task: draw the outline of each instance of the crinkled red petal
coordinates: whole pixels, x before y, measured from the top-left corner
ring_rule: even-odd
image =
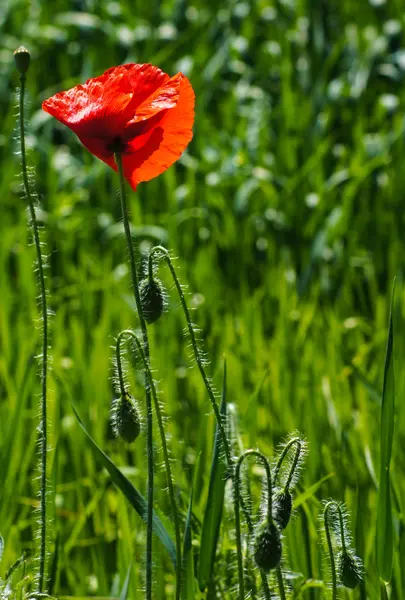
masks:
[[[128,143],[129,152],[123,154],[123,164],[125,176],[134,189],[138,183],[152,179],[162,173],[174,163],[182,154],[192,138],[192,128],[194,120],[194,107],[195,97],[191,84],[183,74],[181,78],[179,99],[175,107],[162,113],[160,118],[149,128]]]

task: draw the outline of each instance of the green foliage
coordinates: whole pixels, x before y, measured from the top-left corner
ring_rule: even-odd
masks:
[[[307,466],[293,499],[296,515],[283,534],[283,554],[289,567],[294,597],[324,598],[327,576],[316,523],[321,497],[343,499],[352,515],[354,544],[365,565],[365,580],[350,597],[380,599],[375,543],[379,465],[387,465],[381,450],[381,394],[392,281],[396,275],[395,361],[398,366],[405,360],[404,187],[405,37],[402,2],[298,1],[217,2],[206,0],[43,2],[11,0],[0,8],[0,170],[0,529],[5,541],[0,580],[18,563],[11,582],[16,590],[32,566],[37,500],[36,462],[38,381],[35,358],[40,351],[34,252],[28,245],[25,207],[21,200],[14,146],[16,73],[12,51],[23,43],[32,55],[27,81],[28,140],[41,202],[41,237],[48,242],[52,322],[52,364],[49,401],[49,470],[50,552],[59,547],[53,594],[119,596],[124,588],[128,598],[142,599],[145,523],[101,467],[70,409],[73,401],[98,443],[140,493],[146,494],[145,444],[141,435],[130,449],[115,439],[108,419],[113,391],[109,375],[112,339],[125,327],[137,327],[123,240],[115,174],[81,147],[74,135],[40,111],[41,100],[121,62],[153,62],[171,74],[182,69],[192,81],[197,99],[194,141],[179,163],[160,177],[129,193],[134,238],[143,252],[160,242],[178,257],[176,268],[191,294],[187,298],[202,333],[214,381],[220,383],[223,353],[227,357],[229,409],[237,413],[239,443],[273,456],[273,448],[291,432],[299,428],[309,443]],[[196,456],[201,455],[191,514],[192,550],[198,575],[201,529],[207,504],[215,425],[197,368],[189,369],[189,351],[177,295],[169,293],[167,314],[150,328],[152,365],[166,412],[176,490],[184,524]],[[380,505],[393,519],[391,599],[404,598],[405,413],[398,401],[390,469],[391,506]],[[226,502],[215,562],[217,576],[210,594],[230,598],[236,580],[235,545]],[[175,571],[164,548],[155,541],[156,599],[173,596]],[[164,471],[156,469],[156,502],[164,529],[170,532],[170,507]],[[135,363],[128,367],[130,388],[137,398],[143,398],[143,373]],[[395,383],[397,399],[405,396],[405,371],[398,369]],[[252,497],[257,498],[262,472],[251,476]],[[162,282],[168,290],[172,281],[161,268]],[[132,556],[131,579],[124,584]],[[156,465],[162,461],[157,444]],[[389,556],[381,545],[382,561]]]

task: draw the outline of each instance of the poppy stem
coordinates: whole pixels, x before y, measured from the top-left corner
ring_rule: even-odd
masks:
[[[272,481],[270,465],[266,457],[260,452],[256,450],[246,450],[237,460],[235,469],[234,486],[234,495],[237,499],[241,497],[240,482],[240,473],[243,462],[248,457],[253,456],[263,464],[266,474],[266,482],[268,499],[267,500],[267,520],[270,525],[273,521],[272,516]],[[239,502],[235,502],[235,532],[237,548],[237,557],[239,577],[239,596],[240,600],[244,600],[245,596],[244,591],[243,562],[243,558],[241,536],[241,530],[239,506]],[[262,573],[262,581],[267,583],[267,578],[263,577],[264,573]],[[264,584],[265,592],[267,586]],[[249,531],[250,527],[248,523]]]
[[[175,532],[176,546],[176,600],[180,599],[182,559],[180,523],[175,495],[168,448],[164,429],[163,418],[160,408],[155,385],[149,363],[146,358],[142,345],[137,336],[132,330],[124,330],[118,335],[116,347],[116,353],[118,372],[118,376],[121,388],[121,393],[125,393],[125,388],[122,373],[120,350],[121,343],[124,336],[132,337],[135,343],[143,364],[152,395],[161,439],[163,455],[165,466],[169,496],[172,509]]]
[[[332,586],[332,600],[337,600],[337,582],[335,561],[333,548],[329,525],[329,512],[332,507],[336,508],[336,501],[329,501],[326,505],[324,511],[323,517],[324,521],[324,525],[326,536],[331,566]]]
[[[19,121],[22,177],[25,194],[28,204],[30,219],[37,259],[37,264],[41,303],[42,321],[42,352],[41,379],[42,383],[41,398],[40,443],[41,474],[40,479],[40,548],[39,563],[38,592],[42,593],[44,588],[46,553],[46,482],[47,460],[47,382],[48,360],[48,326],[47,299],[44,270],[44,263],[41,250],[41,244],[39,234],[39,228],[35,210],[34,199],[30,189],[27,170],[25,142],[24,119],[24,100],[26,76],[24,72],[20,74]]]
[[[185,317],[190,338],[195,358],[212,406],[218,426],[228,466],[229,473],[235,490],[234,497],[234,511],[236,520],[239,513],[239,504],[241,506],[248,524],[249,530],[253,530],[253,524],[247,507],[242,495],[237,490],[234,459],[226,432],[223,420],[221,416],[213,388],[205,371],[204,364],[204,359],[197,342],[196,336],[184,294],[168,251],[162,246],[156,246],[150,251],[148,268],[149,273],[153,273],[153,261],[156,256],[164,259],[168,267],[175,285]],[[238,559],[238,570],[239,588],[244,590],[243,570],[241,564]]]
[[[145,384],[147,427],[147,450],[148,472],[147,517],[146,567],[146,600],[152,600],[152,529],[153,507],[153,480],[154,476],[153,467],[153,449],[152,426],[152,406],[150,390],[146,373],[145,374]],[[125,185],[121,153],[117,152],[114,155],[118,170],[119,177],[121,208],[124,227],[128,249],[133,291],[142,333],[143,345],[143,349],[146,362],[149,364],[149,344],[146,323],[142,311],[134,250],[130,226],[125,190]]]

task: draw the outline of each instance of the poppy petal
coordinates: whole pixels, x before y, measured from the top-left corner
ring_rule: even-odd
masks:
[[[128,151],[123,154],[124,174],[134,189],[138,183],[152,179],[163,172],[179,158],[192,138],[192,127],[194,119],[194,105],[195,97],[191,84],[183,74],[180,81],[180,92],[178,101],[175,107],[164,112],[160,120],[156,122],[154,126],[145,133],[128,142]]]
[[[137,107],[135,116],[126,124],[126,137],[130,137],[131,133],[131,126],[139,122],[150,118],[163,110],[174,108],[177,103],[179,98],[181,81],[184,76],[180,72],[178,74],[169,79],[147,98]]]
[[[85,84],[77,86],[64,92],[59,93],[44,101],[42,106],[44,110],[72,129],[76,133],[80,132],[85,135],[97,134],[101,129],[104,135],[120,135],[129,119],[133,117],[134,112],[133,101],[134,93],[125,68],[121,67],[113,67],[99,77],[87,80]]]

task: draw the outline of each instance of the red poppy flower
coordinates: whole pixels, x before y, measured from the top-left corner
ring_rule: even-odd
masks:
[[[152,179],[163,172],[179,158],[192,138],[192,127],[194,119],[194,92],[188,80],[181,72],[171,78],[155,66],[148,64],[128,64],[110,68],[101,76],[87,80],[85,84],[57,94],[43,102],[42,108],[70,128],[88,150],[117,171],[117,166],[114,159],[114,152],[121,152],[124,174],[134,190],[138,183]]]

